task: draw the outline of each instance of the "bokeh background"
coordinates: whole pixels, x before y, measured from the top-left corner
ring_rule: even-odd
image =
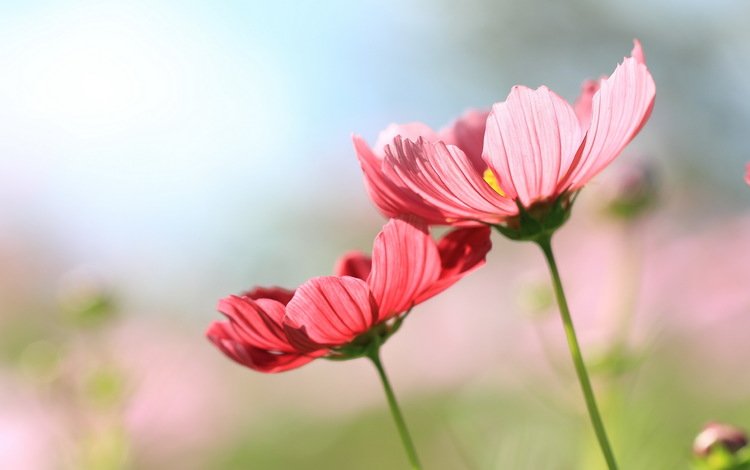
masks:
[[[337,255],[352,248],[367,250],[384,221],[368,201],[349,137],[354,131],[372,142],[387,123],[419,120],[440,128],[467,109],[487,107],[504,99],[512,84],[547,85],[572,102],[583,79],[610,73],[639,37],[658,87],[655,111],[648,125],[615,165],[586,188],[572,218],[556,239],[562,273],[615,448],[624,468],[688,468],[692,438],[709,419],[750,427],[750,288],[750,189],[742,181],[750,124],[750,3],[730,0],[530,1],[190,2],[136,1],[3,2],[0,6],[0,464],[0,469],[121,468],[383,469],[407,467],[375,373],[365,360],[337,363],[319,361],[290,373],[262,376],[224,359],[203,337],[219,298],[257,284],[295,286],[312,276],[329,274]],[[383,352],[426,469],[594,469],[603,468],[565,347],[541,255],[532,247],[496,238],[487,266],[416,310]],[[642,194],[631,178],[647,169],[649,206],[630,218],[611,214],[612,198]]]

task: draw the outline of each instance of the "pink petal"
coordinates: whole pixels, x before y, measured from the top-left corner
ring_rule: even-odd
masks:
[[[369,289],[365,281],[348,276],[340,277],[329,276],[311,279],[298,288],[294,297],[287,307],[287,314],[284,321],[286,330],[292,342],[299,348],[309,348],[316,344],[322,346],[333,346],[346,344],[369,329],[375,322],[377,317],[377,309],[373,304]]]
[[[590,126],[592,110],[593,98],[600,88],[600,82],[607,79],[606,75],[597,80],[585,80],[581,87],[581,93],[575,103],[574,108],[582,129],[586,130]],[[639,63],[645,64],[645,56],[639,41],[635,39],[633,48],[630,55]]]
[[[441,262],[441,271],[438,280],[417,297],[417,304],[445,290],[466,275],[484,265],[486,256],[491,248],[490,229],[487,225],[482,227],[462,228],[453,230],[443,237],[437,244]]]
[[[560,182],[560,189],[578,189],[584,185],[617,157],[628,143],[636,136],[649,117],[654,104],[655,86],[653,79],[643,61],[643,54],[639,44],[636,40],[633,57],[625,58],[610,77],[601,81],[599,91],[593,96],[591,120],[583,150],[568,178]]]
[[[334,269],[334,274],[338,276],[349,276],[361,279],[366,280],[370,273],[372,262],[371,258],[363,253],[358,251],[353,251],[343,255],[338,261]]]
[[[749,162],[746,166],[745,178],[745,182],[749,185],[750,185],[750,164]]]
[[[379,308],[379,321],[409,310],[415,303],[418,295],[438,279],[440,272],[440,257],[435,243],[429,235],[424,224],[397,219],[391,219],[375,239],[373,250],[373,264],[368,283]]]
[[[474,166],[476,171],[481,174],[486,169],[486,165],[482,157],[482,151],[487,118],[489,114],[489,110],[468,110],[451,125],[441,130],[438,135],[440,141],[450,145],[454,145],[463,151]]]
[[[534,202],[556,196],[558,181],[566,174],[582,143],[582,133],[575,113],[567,102],[544,86],[534,90],[517,85],[512,90],[505,102],[495,104],[488,119],[484,147],[484,156],[497,177],[500,186],[511,199],[519,199],[524,206],[529,206]]]
[[[257,286],[241,295],[254,299],[266,298],[275,300],[285,305],[290,301],[294,294],[295,291],[275,286],[271,287],[261,287]]]
[[[407,139],[415,141],[421,138],[431,142],[435,142],[439,139],[439,135],[427,125],[420,122],[410,122],[412,123],[400,124],[393,123],[380,132],[373,148],[373,152],[382,159],[385,154],[384,148],[391,143],[397,136],[403,139]]]
[[[591,119],[593,97],[599,89],[599,80],[585,80],[581,87],[581,92],[574,105],[574,110],[579,120],[581,129],[588,129]]]
[[[642,45],[638,39],[633,40],[634,46],[631,52],[631,57],[635,59],[638,63],[642,64],[646,64],[645,55],[642,49]]]
[[[230,296],[220,300],[217,309],[229,319],[232,326],[236,331],[237,335],[242,337],[243,341],[255,347],[260,348],[285,352],[294,352],[295,348],[290,345],[282,327],[282,322],[285,312],[285,306],[281,303],[272,299],[252,299],[248,297]]]
[[[227,322],[214,322],[208,328],[206,335],[211,342],[227,356],[238,363],[260,372],[271,373],[281,372],[299,367],[313,360],[317,356],[298,353],[288,353],[274,352],[259,348],[245,342]]]
[[[443,218],[439,210],[427,203],[418,195],[401,184],[394,181],[383,173],[383,159],[372,151],[361,137],[353,136],[354,147],[364,174],[366,188],[371,198],[380,211],[387,217],[396,217],[406,214],[413,214],[438,224]]]
[[[476,225],[480,222],[496,223],[515,213],[517,209],[512,201],[495,192],[483,178],[462,150],[452,145],[446,145],[441,142],[431,143],[421,139],[416,142],[397,138],[386,149],[386,163],[389,167],[388,175],[392,180],[396,180],[420,196],[426,202],[440,211],[442,215],[442,223],[454,224],[457,220]],[[428,218],[422,217],[429,223],[440,223]]]

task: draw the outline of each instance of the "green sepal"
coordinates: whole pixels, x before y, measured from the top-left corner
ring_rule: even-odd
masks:
[[[518,215],[509,219],[503,224],[492,225],[495,229],[503,235],[513,240],[528,241],[538,241],[550,238],[554,232],[564,224],[570,216],[572,205],[578,193],[569,194],[565,193],[551,202],[536,203],[526,209],[517,199],[516,201],[519,211]]]
[[[725,447],[721,445],[715,445],[707,456],[694,458],[693,467],[696,470],[750,470],[750,447],[745,447],[733,453]]]
[[[621,198],[621,199],[614,200],[605,207],[605,211],[614,218],[628,220],[634,219],[645,213],[656,204],[654,195],[638,195],[628,199]]]
[[[330,353],[324,359],[336,361],[344,361],[372,355],[383,344],[399,329],[403,321],[411,310],[388,321],[380,323],[372,327],[366,332],[361,334],[349,343],[341,346],[332,347]]]

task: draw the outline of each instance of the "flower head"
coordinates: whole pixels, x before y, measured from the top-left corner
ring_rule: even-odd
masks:
[[[486,122],[489,110],[470,110],[452,124],[437,132],[423,123],[392,124],[382,131],[372,149],[359,135],[353,136],[354,147],[363,170],[367,190],[379,210],[388,217],[398,217],[405,214],[415,215],[433,224],[446,223],[446,220],[459,220],[469,208],[458,199],[447,203],[441,201],[444,194],[454,187],[459,190],[464,183],[460,181],[456,185],[451,178],[443,182],[439,187],[430,185],[441,176],[428,170],[429,161],[419,158],[423,148],[434,159],[438,159],[436,148],[440,149],[445,165],[464,165],[469,175],[482,174],[487,167],[481,156]],[[409,166],[414,178],[403,176],[402,166]],[[454,162],[449,150],[460,152],[461,158]],[[512,209],[512,201],[506,201],[507,209]],[[485,187],[486,183],[480,178],[479,187]],[[490,207],[488,214],[492,214],[498,208]],[[420,167],[426,171],[420,176]],[[412,181],[420,177],[419,184]],[[409,154],[404,154],[405,145]]]
[[[207,331],[208,338],[231,359],[250,368],[264,372],[279,372],[299,367],[316,358],[326,356],[345,359],[362,355],[372,340],[382,342],[397,329],[403,316],[415,305],[441,292],[484,263],[485,257],[490,248],[489,227],[455,229],[436,242],[430,237],[425,225],[420,222],[393,219],[386,224],[375,240],[371,258],[357,251],[344,255],[337,264],[335,275],[310,279],[294,291],[278,288],[258,288],[239,296],[231,296],[219,301],[218,310],[228,317],[228,321],[214,322]]]
[[[628,166],[622,167],[606,183],[598,196],[603,200],[603,207],[607,214],[615,218],[626,220],[634,220],[647,213],[656,205],[658,199],[659,185],[658,172],[654,165],[644,160],[632,162]]]
[[[640,43],[636,40],[634,49],[608,78],[584,82],[581,95],[573,107],[545,86],[534,90],[521,86],[514,87],[505,101],[494,105],[483,126],[478,112],[460,118],[453,126],[436,133],[424,125],[415,123],[404,126],[391,126],[382,133],[375,147],[370,149],[359,136],[354,136],[354,143],[371,197],[385,215],[415,214],[434,224],[498,224],[519,215],[521,207],[530,208],[539,203],[551,202],[574,193],[611,162],[638,133],[649,117],[654,103],[655,85],[646,65]],[[477,155],[479,135],[483,135],[482,153]]]
[[[748,445],[747,435],[742,429],[728,424],[712,422],[705,425],[701,432],[696,437],[693,444],[693,453],[699,457],[707,457],[715,447],[721,447],[733,454]]]

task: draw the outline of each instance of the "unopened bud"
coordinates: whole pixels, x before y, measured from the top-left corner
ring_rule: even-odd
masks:
[[[115,313],[115,308],[112,293],[101,277],[89,268],[82,267],[68,273],[61,279],[58,297],[60,306],[67,319],[77,326],[97,326],[102,324],[113,317]]]
[[[696,437],[693,444],[693,451],[696,456],[702,458],[708,457],[714,450],[720,447],[732,454],[736,454],[737,452],[748,444],[747,435],[743,429],[730,425],[721,423],[711,422],[704,426],[703,430]]]
[[[633,219],[648,211],[656,203],[658,188],[657,173],[653,165],[643,162],[636,162],[620,171],[611,181],[611,185],[608,190],[609,194],[606,198],[607,202],[605,208],[610,215],[625,219]]]

